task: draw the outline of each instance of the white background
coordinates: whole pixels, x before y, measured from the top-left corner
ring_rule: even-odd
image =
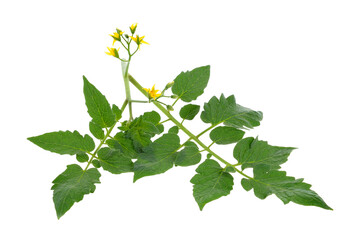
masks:
[[[363,16],[363,5],[361,1],[278,0],[258,1],[138,1],[55,1],[0,1],[1,118],[0,233],[0,239],[243,239],[362,239],[362,180],[363,116],[362,112]],[[132,184],[132,174],[112,175],[105,171],[94,194],[86,195],[83,201],[74,205],[61,219],[57,220],[52,200],[51,181],[69,165],[76,162],[72,156],[61,156],[41,149],[27,141],[27,137],[60,130],[77,130],[84,134],[88,132],[88,116],[82,92],[82,74],[86,76],[111,102],[120,105],[125,97],[121,77],[119,61],[103,53],[112,42],[110,35],[116,27],[125,29],[134,22],[139,22],[138,32],[151,44],[143,46],[132,62],[130,72],[144,86],[161,88],[181,72],[210,63],[212,76],[204,94],[195,103],[202,104],[214,95],[235,94],[238,104],[264,112],[264,118],[260,126],[247,134],[268,141],[272,145],[297,147],[283,168],[290,176],[304,177],[335,211],[329,211],[314,207],[305,207],[292,203],[285,205],[273,195],[262,201],[256,198],[253,193],[244,191],[240,184],[240,177],[236,175],[234,188],[230,195],[209,203],[201,213],[192,196],[192,186],[189,182],[196,167],[174,168],[164,174],[144,178]],[[216,146],[214,150],[233,162],[232,152],[233,146],[223,147]],[[207,126],[199,120],[186,125],[197,134]],[[152,109],[152,105],[139,105],[135,109],[136,116],[146,109]],[[133,88],[132,95],[140,99],[141,95]]]

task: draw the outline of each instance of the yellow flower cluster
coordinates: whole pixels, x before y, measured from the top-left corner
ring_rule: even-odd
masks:
[[[116,41],[120,41],[123,46],[129,53],[130,55],[130,44],[131,40],[135,42],[137,45],[137,50],[139,49],[141,44],[150,44],[145,41],[144,40],[145,36],[134,35],[136,31],[137,27],[137,23],[133,23],[129,28],[132,35],[124,34],[125,32],[120,30],[116,28],[116,32],[115,33],[109,35],[113,38],[113,42],[112,45],[114,45]],[[118,50],[114,48],[108,48],[109,52],[106,52],[106,54],[119,58]],[[125,41],[125,44],[122,42]],[[130,39],[130,40],[127,39],[131,38]]]
[[[154,84],[151,90],[148,88],[143,88],[147,93],[148,91],[149,97],[149,98],[153,98],[154,100],[159,97],[161,96],[160,90],[156,90],[155,87],[155,86]]]

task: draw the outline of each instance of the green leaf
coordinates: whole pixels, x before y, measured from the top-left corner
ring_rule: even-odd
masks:
[[[93,140],[87,133],[84,137],[77,131],[72,132],[68,131],[60,131],[58,132],[54,132],[48,133],[38,136],[28,138],[28,140],[45,150],[60,154],[70,154],[68,155],[80,154],[91,151],[95,148],[95,144]]]
[[[154,175],[166,172],[169,169],[173,167],[175,157],[177,151],[180,147],[180,141],[179,137],[175,134],[169,134],[169,133],[162,136],[143,149],[144,153],[140,153],[137,160],[134,164],[134,182],[142,177]]]
[[[178,126],[175,126],[171,127],[168,131],[168,133],[178,134],[179,130],[179,127]]]
[[[84,93],[89,115],[91,116],[94,122],[103,128],[107,127],[111,127],[116,121],[115,116],[113,112],[109,103],[104,95],[93,85],[87,80],[85,76],[83,76],[84,84]]]
[[[194,118],[198,113],[200,109],[200,107],[199,105],[189,104],[184,106],[180,109],[180,110],[179,114],[182,119],[193,120]]]
[[[250,137],[240,140],[236,145],[234,149],[233,154],[234,158],[240,163],[242,163],[242,169],[249,168],[253,168],[260,164],[268,165],[270,169],[279,169],[281,164],[285,163],[287,161],[290,154],[295,148],[289,147],[281,147],[268,145],[268,143],[264,141],[261,141],[257,139]]]
[[[192,71],[182,72],[175,78],[174,83],[172,87],[172,92],[178,96],[182,100],[186,102],[190,102],[198,97],[203,94],[204,90],[207,86],[210,75],[210,65],[193,69]]]
[[[105,136],[102,127],[92,121],[89,124],[89,129],[93,136],[97,138],[98,139],[102,140],[104,137]]]
[[[226,99],[222,93],[220,99],[214,96],[209,101],[209,102],[204,104],[204,110],[201,114],[201,119],[206,123],[210,123],[215,126],[223,122],[225,125],[237,128],[252,128],[260,125],[260,121],[262,120],[262,112],[252,110],[241,106],[236,104],[234,95],[232,95],[227,98]]]
[[[160,133],[158,128],[154,125],[154,123],[147,121],[143,119],[143,115],[139,117],[134,119],[134,120],[130,125],[128,130],[126,131],[125,136],[133,141],[134,149],[135,147],[136,152],[142,152],[142,149],[147,146],[151,143],[151,138],[156,135],[154,134],[158,134]]]
[[[137,154],[137,153],[134,147],[132,140],[128,138],[127,139],[125,135],[123,132],[119,132],[112,138],[114,139],[108,139],[106,142],[107,145],[111,148],[119,150],[124,155],[129,158],[133,159],[136,158]]]
[[[189,166],[194,165],[200,162],[201,158],[201,154],[197,146],[194,142],[189,141],[185,143],[185,147],[179,152],[177,154],[175,160],[175,165],[178,166]]]
[[[254,170],[254,179],[242,179],[241,183],[242,183],[243,188],[247,191],[254,189],[254,193],[258,198],[263,199],[272,194],[275,194],[285,205],[291,201],[298,204],[308,206],[315,206],[320,207],[324,209],[332,210],[317,193],[310,189],[311,185],[303,182],[303,179],[296,179],[293,177],[286,176],[286,172],[277,170],[267,171],[269,169],[265,167],[267,166],[259,165]]]
[[[100,161],[100,164],[104,170],[108,171],[114,174],[118,174],[122,173],[131,172],[133,171],[133,163],[130,158],[129,158],[125,156],[119,151],[110,149],[110,148],[105,147],[100,149],[97,154]]]
[[[210,132],[210,139],[214,142],[218,144],[229,144],[237,142],[240,140],[241,140],[245,133],[242,131],[233,127],[223,126],[221,126],[214,129]]]
[[[99,179],[101,175],[96,168],[88,169],[85,173],[80,166],[76,164],[67,165],[67,169],[54,180],[53,183],[54,184],[51,189],[54,190],[53,195],[53,199],[55,206],[57,214],[58,219],[64,215],[73,205],[74,203],[82,200],[85,194],[93,193],[96,189],[95,184],[100,183]]]
[[[194,184],[193,189],[193,194],[195,199],[199,206],[200,210],[202,210],[206,204],[223,196],[227,196],[233,188],[233,179],[232,175],[224,171],[217,162],[213,160],[208,159],[201,164],[200,164],[196,170],[197,174],[191,179],[191,183]]]
[[[112,112],[114,113],[116,120],[116,121],[120,120],[122,116],[122,112],[121,110],[117,105],[113,104],[112,107]]]
[[[80,153],[76,154],[76,158],[79,162],[83,163],[81,162],[87,162],[89,160],[89,156],[85,153]]]
[[[154,124],[155,125],[156,125],[160,122],[161,118],[159,114],[155,111],[150,111],[152,112],[145,112],[143,115],[143,120],[148,121]]]

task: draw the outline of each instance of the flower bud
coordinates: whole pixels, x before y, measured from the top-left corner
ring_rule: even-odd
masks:
[[[174,81],[171,82],[170,82],[165,86],[165,90],[169,89],[170,88],[174,85]]]
[[[172,97],[170,98],[175,99],[179,97],[179,96],[174,94],[170,96]]]
[[[129,35],[128,34],[124,34],[125,38],[128,39],[129,37]]]
[[[167,110],[169,111],[173,111],[174,109],[171,105],[167,105]]]

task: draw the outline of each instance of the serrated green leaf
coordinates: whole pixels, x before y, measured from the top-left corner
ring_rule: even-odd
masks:
[[[116,121],[115,116],[113,112],[109,103],[104,95],[93,85],[89,82],[85,76],[83,76],[84,84],[84,92],[86,104],[88,111],[89,114],[92,118],[94,122],[103,128],[107,127],[111,127]]]
[[[101,166],[100,161],[96,159],[92,160],[92,165],[96,168],[100,168]]]
[[[130,125],[128,130],[125,132],[125,136],[133,141],[134,149],[135,147],[136,152],[142,152],[142,149],[147,146],[151,143],[151,138],[156,135],[154,134],[159,134],[159,129],[151,122],[147,121],[143,119],[143,116],[139,116],[141,117],[136,118]]]
[[[233,179],[232,175],[224,171],[216,161],[208,159],[201,164],[200,164],[196,170],[197,174],[191,179],[191,183],[194,184],[193,189],[193,194],[195,199],[199,206],[200,210],[202,210],[206,204],[223,196],[227,196],[233,188]]]
[[[95,147],[95,144],[93,140],[87,133],[84,137],[77,131],[72,132],[68,131],[60,131],[58,132],[53,132],[33,137],[28,138],[28,140],[45,150],[60,154],[68,154],[70,155],[79,154],[92,151]]]
[[[108,139],[106,142],[107,145],[111,148],[118,150],[122,153],[127,157],[132,159],[136,158],[137,154],[137,153],[134,147],[132,140],[128,138],[127,139],[125,135],[123,132],[119,132],[112,138],[114,139]]]
[[[252,128],[260,125],[260,121],[262,120],[262,112],[252,110],[241,106],[236,104],[234,94],[226,98],[222,94],[219,100],[215,95],[209,101],[209,102],[204,104],[204,109],[201,115],[201,119],[206,123],[210,123],[215,126],[223,122],[225,125],[237,128]]]
[[[182,119],[193,120],[194,118],[198,113],[200,109],[200,107],[199,105],[189,104],[184,106],[180,109],[180,110],[179,114]]]
[[[182,100],[186,102],[190,102],[198,97],[203,94],[204,90],[208,83],[210,75],[210,65],[193,69],[192,71],[182,72],[175,78],[174,83],[172,87],[172,92],[178,96]]]
[[[291,201],[298,204],[308,206],[315,206],[320,207],[324,209],[332,210],[317,193],[310,189],[311,185],[303,182],[303,179],[296,179],[293,177],[286,176],[286,172],[276,170],[268,171],[267,167],[262,165],[258,165],[254,170],[254,179],[242,179],[242,185],[244,189],[248,191],[254,189],[255,196],[261,199],[265,199],[268,195],[275,194],[285,205]]]
[[[87,162],[89,160],[89,156],[85,153],[78,153],[77,155],[76,153],[76,158],[79,162],[84,163],[82,162]]]
[[[112,112],[114,113],[116,120],[116,121],[120,120],[122,116],[122,112],[121,110],[117,105],[113,104],[112,107]]]
[[[89,129],[93,136],[97,138],[98,139],[102,140],[103,139],[105,135],[104,136],[104,131],[101,126],[100,126],[92,121],[89,124]]]
[[[178,126],[175,126],[171,127],[168,131],[168,133],[178,134],[179,130],[179,127]]]
[[[233,152],[233,155],[238,162],[242,164],[242,169],[249,168],[253,168],[260,164],[268,165],[270,169],[279,169],[281,164],[285,163],[287,161],[290,154],[295,148],[289,147],[281,147],[268,145],[268,143],[264,141],[261,141],[257,139],[251,137],[240,140],[236,145]]]
[[[155,111],[150,111],[152,112],[145,112],[143,115],[143,120],[153,123],[155,125],[156,125],[160,122],[161,118],[159,114]]]
[[[142,177],[154,175],[166,172],[169,169],[173,167],[175,157],[177,151],[180,147],[180,141],[179,137],[175,134],[169,134],[169,133],[162,136],[143,149],[143,153],[139,153],[137,160],[134,164],[134,182]]]
[[[224,126],[220,126],[212,130],[209,135],[211,140],[217,144],[229,144],[237,142],[240,140],[241,140],[245,133],[241,130],[237,129],[233,127]]]
[[[74,203],[82,200],[85,194],[93,193],[96,189],[95,184],[100,183],[99,179],[101,175],[96,168],[89,169],[84,172],[82,168],[78,164],[67,165],[67,169],[54,180],[52,188],[53,192],[53,199],[55,206],[57,214],[58,219],[64,215],[73,205]]]
[[[175,160],[175,165],[178,166],[189,166],[194,165],[200,162],[201,158],[201,154],[197,146],[194,142],[189,141],[185,143],[185,147],[179,152],[177,154]]]
[[[122,173],[131,172],[133,171],[133,163],[130,158],[127,157],[117,150],[113,150],[109,148],[105,147],[106,148],[101,148],[97,153],[99,161],[100,159],[100,164],[104,170],[108,171],[114,174],[118,174]]]

